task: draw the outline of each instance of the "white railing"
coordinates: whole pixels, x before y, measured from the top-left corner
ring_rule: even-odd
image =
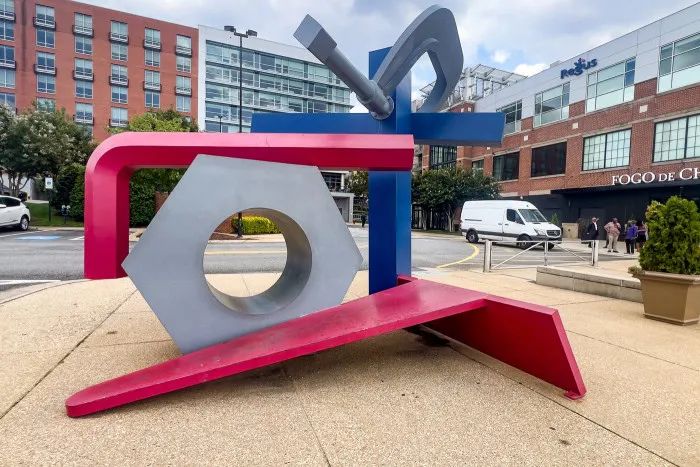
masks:
[[[559,266],[579,264],[586,264],[596,267],[599,261],[599,245],[597,241],[593,241],[589,253],[582,251],[575,251],[569,248],[560,240],[534,240],[522,241],[518,240],[497,242],[503,244],[523,249],[515,254],[507,253],[494,258],[493,251],[493,241],[485,239],[485,246],[483,264],[483,272],[490,272],[497,269],[519,269],[527,267],[547,266],[551,263]],[[528,256],[526,252],[539,252],[541,247],[542,255]],[[525,260],[528,265],[513,265],[513,263],[520,260]],[[551,253],[554,248],[561,253]],[[503,249],[499,253],[507,250]]]

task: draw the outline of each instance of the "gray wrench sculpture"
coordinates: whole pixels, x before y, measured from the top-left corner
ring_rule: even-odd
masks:
[[[308,14],[294,33],[295,38],[344,82],[356,94],[358,101],[368,109],[374,118],[381,120],[386,118],[393,112],[394,104],[390,95],[422,55],[427,52],[436,72],[436,81],[432,91],[419,111],[424,112],[434,112],[443,104],[452,93],[460,78],[463,66],[463,56],[455,18],[450,10],[435,4],[426,10],[414,20],[398,39],[385,58],[372,80],[363,75],[338,48],[337,44],[323,27]]]

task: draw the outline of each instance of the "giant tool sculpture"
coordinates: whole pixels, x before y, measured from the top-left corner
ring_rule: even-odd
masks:
[[[459,80],[463,60],[455,21],[450,11],[434,5],[417,18],[390,49],[370,53],[370,81],[354,68],[321,25],[307,15],[294,36],[352,89],[371,114],[254,114],[252,134],[126,133],[108,138],[92,155],[86,171],[85,276],[92,279],[116,278],[128,274],[184,355],[180,357],[85,389],[66,401],[68,416],[81,416],[395,330],[418,325],[472,347],[568,391],[568,398],[583,397],[585,388],[557,311],[542,307],[410,277],[410,182],[414,144],[499,145],[504,123],[503,114],[435,113]],[[252,297],[234,297],[213,288],[203,276],[202,257],[210,234],[230,212],[258,211],[278,224],[288,246],[287,262],[279,280],[267,291]],[[361,255],[335,208],[317,168],[370,170],[370,296],[340,305],[360,265]],[[188,167],[185,175],[129,255],[128,236],[129,176],[140,167]],[[410,67],[427,51],[437,74],[436,86],[419,113],[410,113]],[[208,190],[206,209],[193,200],[200,199],[203,186]]]

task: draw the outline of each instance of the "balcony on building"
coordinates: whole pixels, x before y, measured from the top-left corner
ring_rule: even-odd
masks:
[[[143,47],[147,49],[158,50],[156,51],[161,51],[162,47],[160,40],[148,39],[144,39],[143,43]]]
[[[57,71],[56,70],[56,66],[50,66],[46,65],[34,64],[34,72],[37,73],[56,75]]]
[[[175,89],[175,93],[179,95],[187,96],[191,96],[192,95],[192,91],[191,87],[180,87],[176,86]]]
[[[14,12],[12,11],[8,11],[3,8],[4,9],[0,9],[0,19],[3,20],[8,20],[14,22],[16,21],[16,16]]]
[[[90,37],[94,37],[94,32],[93,28],[84,26],[76,25],[74,24],[72,28],[73,34],[76,35],[80,35]]]
[[[76,123],[92,125],[94,124],[94,118],[92,115],[88,114],[76,114],[74,117],[75,124]]]
[[[109,84],[114,85],[123,86],[127,86],[129,85],[129,81],[128,77],[124,77],[116,75],[110,75],[109,78]]]
[[[150,82],[144,81],[143,84],[143,89],[146,90],[155,91],[160,92],[162,89],[162,85],[159,83]]]
[[[128,120],[116,119],[110,119],[109,123],[111,127],[126,128],[128,124]]]
[[[179,55],[190,56],[192,56],[192,49],[191,47],[179,46],[176,45],[175,49],[175,53]]]
[[[94,81],[94,73],[90,71],[77,70],[73,70],[73,79],[75,80],[79,80]]]
[[[33,17],[33,23],[35,27],[39,27],[56,30],[56,25],[55,20],[54,18],[42,17]]]
[[[16,69],[16,61],[14,60],[4,59],[0,59],[0,68],[3,68]]]
[[[109,40],[113,42],[117,42],[127,44],[129,43],[129,39],[128,35],[111,32],[109,34]]]

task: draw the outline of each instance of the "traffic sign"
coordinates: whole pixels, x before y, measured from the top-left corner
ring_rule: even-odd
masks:
[[[52,190],[53,188],[53,178],[47,178],[49,177],[45,178],[45,188],[48,190]]]

